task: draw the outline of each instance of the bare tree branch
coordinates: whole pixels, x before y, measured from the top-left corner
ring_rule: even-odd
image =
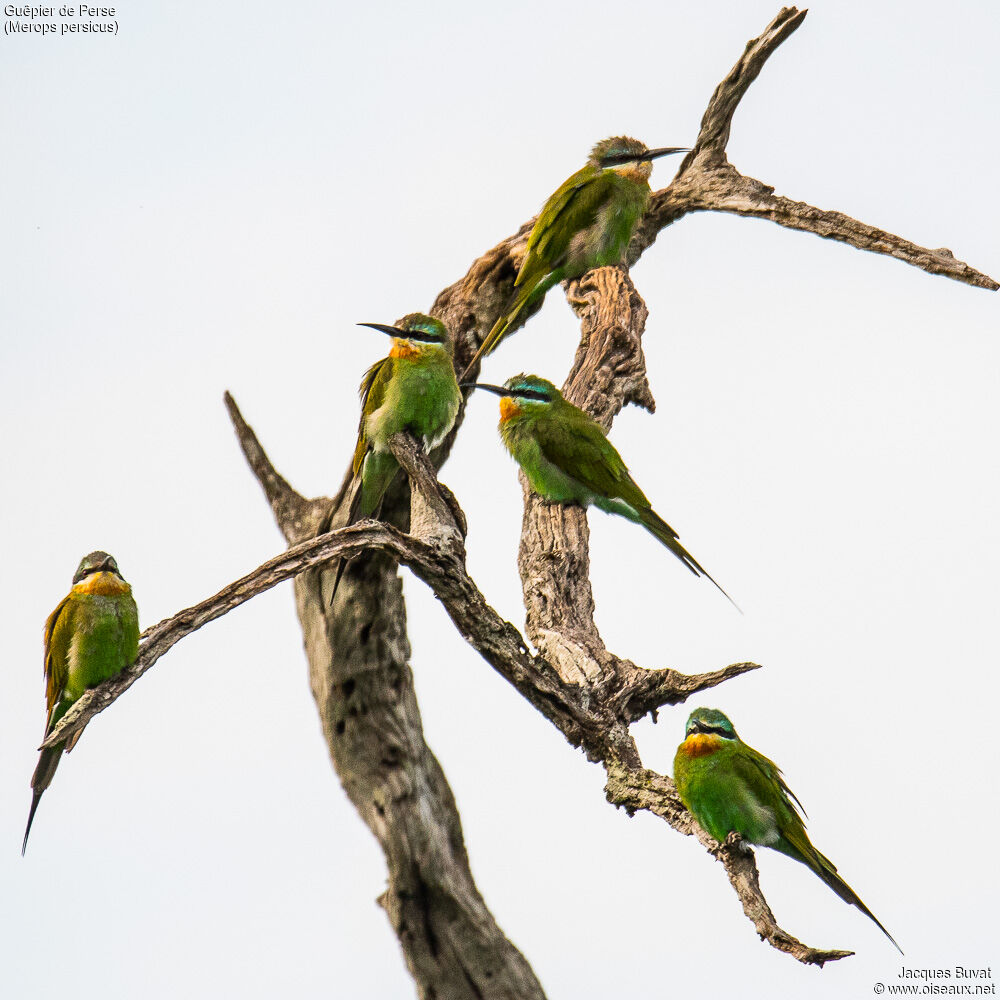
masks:
[[[327,566],[304,572],[295,579],[296,610],[303,630],[311,684],[323,732],[338,778],[360,815],[379,842],[387,861],[388,887],[380,897],[420,996],[466,1000],[542,1000],[544,993],[528,963],[495,922],[471,876],[457,805],[441,768],[425,741],[410,668],[405,609],[397,560],[447,578],[451,565],[464,565],[464,516],[447,492],[430,483],[434,475],[420,475],[427,459],[411,456],[412,441],[394,440],[398,460],[414,475],[414,490],[406,478],[388,491],[382,506],[382,520],[393,527],[383,538],[380,550],[348,565],[333,605],[329,596],[335,570]],[[482,643],[516,649],[514,671],[529,674],[523,640],[495,615],[481,618],[489,630]],[[470,600],[470,614],[478,611],[475,585],[462,580],[456,595]],[[346,490],[339,490],[332,523],[346,519]],[[433,456],[440,462],[450,446],[450,438]],[[315,501],[325,521],[329,501]],[[286,537],[297,529],[287,523],[279,524]]]
[[[42,744],[42,748],[52,747],[85,728],[92,718],[107,708],[181,639],[258,595],[312,567],[323,564],[342,555],[348,557],[370,549],[380,549],[397,553],[402,558],[410,551],[402,540],[407,537],[392,528],[370,520],[357,525],[310,539],[269,560],[200,603],[185,609],[145,630],[137,659],[125,670],[84,694],[67,712]],[[228,402],[237,414],[231,397]]]
[[[457,807],[440,766],[425,742],[413,687],[398,563],[403,563],[430,586],[465,639],[574,745],[605,767],[607,801],[630,812],[647,809],[684,835],[694,834],[722,864],[745,912],[764,941],[804,963],[819,965],[852,953],[811,948],[780,929],[760,889],[753,853],[735,836],[720,846],[699,829],[681,803],[669,778],[644,768],[629,726],[659,708],[757,667],[743,662],[690,677],[669,668],[646,670],[606,649],[597,629],[589,577],[589,532],[584,510],[546,503],[526,490],[519,561],[533,653],[519,630],[496,614],[465,570],[464,514],[433,472],[446,459],[460,422],[430,460],[406,434],[393,440],[392,449],[408,476],[387,493],[380,523],[366,522],[313,537],[333,504],[333,525],[346,520],[345,487],[334,500],[303,498],[278,474],[228,393],[225,401],[244,454],[267,499],[290,549],[203,602],[147,630],[135,665],[81,698],[43,745],[51,747],[84,727],[182,637],[283,580],[293,578],[313,691],[331,757],[345,791],[381,845],[387,859],[388,887],[381,899],[421,996],[476,1000],[544,997],[530,966],[497,926],[471,877]],[[720,211],[759,218],[897,258],[932,273],[993,290],[1000,285],[942,250],[929,250],[844,215],[775,195],[771,187],[739,173],[725,156],[732,120],[742,97],[773,51],[802,23],[806,12],[786,7],[746,50],[710,98],[696,142],[669,187],[656,192],[628,251],[633,264],[664,228],[692,211]],[[654,410],[640,343],[647,311],[624,270],[606,267],[567,284],[567,296],[581,319],[582,339],[564,392],[607,427],[626,402]],[[445,321],[456,340],[455,368],[462,370],[507,303],[534,219],[475,261],[465,276],[439,294],[431,311]],[[331,561],[365,551],[348,569],[331,608]]]
[[[646,810],[660,817],[681,833],[696,835],[701,843],[721,862],[748,918],[752,921],[759,936],[778,950],[787,953],[804,964],[822,967],[825,963],[853,955],[852,951],[818,949],[805,945],[779,927],[761,891],[753,852],[737,835],[730,835],[725,844],[717,843],[697,825],[680,801],[670,780],[652,771],[628,768],[614,762],[607,767],[606,795],[609,802],[625,809],[630,815],[639,810]]]
[[[997,282],[957,259],[947,248],[931,250],[835,211],[824,210],[774,194],[774,188],[742,174],[729,163],[726,154],[732,119],[741,99],[776,47],[801,25],[807,12],[784,7],[760,36],[747,43],[746,50],[714,92],[702,120],[699,135],[670,186],[653,194],[650,208],[630,247],[629,259],[632,264],[664,228],[691,211],[716,211],[767,219],[785,227],[843,242],[860,249],[888,255],[924,270],[992,291],[1000,288]]]
[[[464,555],[452,528],[442,527],[442,542],[432,561],[409,564],[433,589],[466,639],[572,742],[606,765],[608,800],[629,809],[647,808],[685,834],[696,829],[668,779],[642,767],[628,724],[662,705],[682,700],[686,694],[754,667],[741,663],[692,680],[690,688],[670,670],[646,671],[606,650],[593,622],[585,515],[579,510],[549,505],[527,495],[520,561],[528,612],[528,630],[541,655],[532,657],[518,631],[495,615],[464,572]],[[656,194],[630,248],[630,264],[655,240],[659,231],[689,212],[713,210],[752,215],[893,256],[931,271],[993,289],[996,283],[941,251],[931,251],[843,216],[774,196],[772,188],[737,173],[724,156],[731,122],[739,101],[773,50],[801,24],[806,12],[785,8],[759,38],[754,39],[710,100],[697,142],[671,185]],[[566,392],[607,427],[625,401],[654,408],[638,344],[646,309],[625,277],[599,271],[568,287],[570,302],[584,314],[583,341]],[[408,651],[400,645],[406,623],[401,601],[381,602],[380,594],[396,585],[393,568],[382,562],[358,583],[348,577],[343,600],[327,619],[322,601],[307,593],[301,577],[296,585],[316,696],[325,730],[330,713],[325,693],[337,689],[332,679],[353,671],[401,671]],[[456,340],[456,368],[462,371],[508,301],[534,219],[475,261],[464,278],[440,292],[431,311],[445,321]],[[779,928],[758,887],[752,853],[713,843],[697,831],[724,866],[747,914],[764,940],[808,964],[820,964],[850,953],[809,948]],[[434,494],[427,475],[421,484],[418,459],[409,462],[403,448],[395,454],[417,484],[410,523],[422,539],[448,519],[426,499]],[[377,657],[365,648],[350,648],[351,633],[387,629],[398,638],[393,648]],[[537,556],[556,537],[569,582],[558,581]],[[392,497],[397,506],[389,515],[406,519],[406,488]],[[402,942],[421,992],[430,984]],[[592,339],[603,361],[583,374]],[[554,601],[541,608],[534,582],[548,586]],[[458,428],[432,458],[439,468]],[[410,738],[423,743],[417,718]],[[335,763],[340,751],[330,738]],[[393,856],[387,851],[392,879]]]
[[[591,721],[581,714],[556,673],[543,659],[530,653],[519,631],[496,614],[466,572],[461,512],[455,510],[453,495],[436,480],[432,466],[414,438],[402,434],[393,442],[394,452],[432,514],[424,522],[424,538],[375,521],[366,521],[307,539],[266,562],[207,599],[156,624],[143,633],[139,656],[129,668],[81,696],[41,745],[51,748],[84,729],[91,719],[109,706],[181,639],[260,594],[311,569],[367,551],[382,551],[410,568],[438,593],[461,634],[521,693],[560,728],[575,746],[584,744],[583,728]],[[686,675],[671,669],[644,671],[630,663],[634,675],[618,694],[622,712],[640,718],[661,705],[681,701],[691,693],[713,686],[758,666],[744,663],[699,675]],[[280,482],[251,428],[245,423],[231,395],[225,401],[241,441],[256,458],[265,483]]]
[[[531,654],[520,631],[497,615],[466,571],[464,546],[454,529],[449,530],[450,507],[438,491],[441,487],[422,449],[409,435],[399,435],[393,442],[393,452],[411,477],[415,493],[432,498],[437,494],[436,510],[448,519],[428,528],[428,547],[420,555],[412,544],[399,558],[430,587],[441,602],[461,635],[520,693],[560,729],[574,746],[580,746],[589,752],[602,753],[610,725],[627,725],[663,704],[681,702],[688,696],[758,667],[745,662],[700,675],[686,675],[673,670],[648,671],[608,654],[621,675],[615,677],[614,698],[609,700],[608,707],[620,705],[621,715],[595,709],[593,692],[581,688],[576,677],[565,678],[559,666],[538,655]],[[635,713],[642,704],[644,709],[628,719],[627,712]]]
[[[648,672],[606,650],[593,622],[586,517],[581,509],[547,503],[528,493],[520,559],[530,634],[543,655],[532,655],[519,631],[496,615],[466,572],[463,537],[451,502],[439,486],[430,463],[412,439],[403,434],[392,441],[394,454],[411,479],[411,542],[397,547],[394,553],[434,590],[461,635],[575,745],[582,747],[590,759],[603,762],[608,775],[606,792],[612,804],[649,809],[685,834],[697,830],[667,778],[645,769],[627,727],[644,713],[753,668],[754,664],[739,664],[693,679],[669,670]],[[608,268],[592,272],[570,288],[571,300],[582,318],[583,337],[565,392],[588,407],[607,426],[627,397],[651,406],[640,341],[647,312],[625,271]],[[801,943],[778,926],[758,886],[752,855],[721,848],[700,834],[723,865],[757,931],[775,947],[809,964],[819,964],[850,953],[816,949]],[[414,536],[427,547],[416,549]]]
[[[689,168],[682,167],[682,171],[667,190],[654,194],[650,210],[629,252],[634,253],[643,240],[655,238],[657,219],[667,219],[671,222],[688,212],[709,210],[770,220],[786,227],[848,244],[859,249],[887,255],[926,271],[989,290],[1000,288],[996,281],[955,258],[947,248],[929,249],[835,211],[824,210],[774,194],[773,188],[738,172],[725,158],[725,154],[710,149],[700,153]]]
[[[54,746],[85,727],[89,720],[113,702],[181,638],[281,582],[342,557],[348,557],[364,549],[384,552],[410,567],[434,589],[462,636],[575,745],[583,747],[592,759],[629,758],[631,775],[644,773],[626,727],[629,722],[665,703],[674,703],[693,693],[755,668],[754,664],[738,664],[702,675],[687,676],[669,669],[645,672],[627,660],[609,659],[621,673],[606,699],[577,684],[564,682],[549,662],[530,653],[519,631],[496,615],[466,572],[463,536],[450,494],[438,483],[428,459],[410,435],[398,435],[392,449],[413,483],[414,506],[425,505],[426,513],[413,521],[423,524],[426,540],[370,520],[301,542],[199,604],[182,611],[145,631],[139,656],[132,666],[82,697],[42,745]],[[282,482],[230,396],[225,401],[244,449],[254,457],[265,491]],[[387,896],[382,900],[394,921],[400,917],[399,901]],[[743,906],[762,904],[753,898]],[[295,510],[299,505],[286,505],[280,509]]]
[[[655,722],[658,709],[666,705],[675,705],[686,701],[690,695],[717,685],[750,671],[760,669],[760,665],[752,662],[738,662],[718,670],[695,675],[686,675],[670,668],[650,669],[638,668],[628,660],[619,661],[619,670],[627,674],[627,682],[615,696],[617,703],[613,714],[630,722],[639,720],[648,714],[653,716]]]
[[[702,149],[711,148],[724,151],[728,143],[732,119],[739,104],[752,82],[756,79],[768,58],[804,21],[807,11],[791,7],[781,9],[774,19],[757,38],[751,39],[747,44],[744,52],[725,78],[715,89],[703,116],[697,141],[683,163],[679,172],[683,172],[685,163],[694,160]]]
[[[683,834],[697,833],[702,842],[723,865],[748,917],[764,940],[806,964],[820,964],[852,953],[811,948],[788,934],[777,923],[760,890],[752,853],[721,847],[698,828],[680,802],[670,779],[644,768],[627,723],[662,704],[687,697],[672,686],[668,696],[660,684],[669,684],[668,671],[648,672],[606,650],[594,621],[594,606],[589,577],[589,533],[584,509],[548,503],[529,491],[522,476],[525,506],[519,560],[529,636],[565,679],[589,691],[586,702],[602,719],[603,730],[595,748],[585,744],[589,757],[603,761],[608,777],[606,792],[609,801],[632,812],[638,808],[649,809]],[[622,268],[600,268],[569,284],[568,299],[581,320],[581,343],[563,389],[564,395],[607,427],[625,402],[636,399],[651,410],[653,402],[646,378],[641,343],[647,312],[627,273]],[[756,665],[736,664],[723,671],[725,679]]]
[[[889,255],[926,271],[989,290],[1000,288],[995,280],[956,259],[950,250],[926,248],[837,211],[824,210],[774,194],[774,188],[744,175],[729,163],[726,153],[732,119],[742,97],[776,48],[802,24],[807,12],[791,7],[782,9],[761,35],[749,41],[744,52],[714,92],[703,116],[698,137],[670,185],[653,193],[650,205],[631,242],[626,258],[631,267],[669,225],[691,212],[717,211],[766,219],[788,228],[836,240],[863,250]],[[535,218],[531,219],[474,262],[465,276],[438,294],[431,311],[444,320],[457,338],[456,370],[463,370],[509,300]],[[515,322],[514,330],[540,308],[539,303]]]
[[[277,522],[289,544],[314,535],[323,516],[329,508],[330,501],[320,498],[310,501],[299,495],[274,468],[252,429],[245,421],[230,393],[226,390],[223,399],[245,458],[263,490]]]

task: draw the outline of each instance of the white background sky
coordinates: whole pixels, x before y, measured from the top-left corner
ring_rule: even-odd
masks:
[[[384,887],[384,859],[333,777],[312,703],[289,584],[187,638],[91,728],[43,798],[25,860],[19,851],[44,713],[40,630],[86,551],[106,547],[134,586],[144,627],[206,596],[283,548],[269,512],[236,447],[220,398],[230,388],[281,471],[307,495],[332,492],[353,448],[357,382],[386,339],[354,325],[423,309],[479,255],[533,214],[599,138],[626,132],[654,145],[691,143],[711,90],[778,10],[777,2],[412,4],[147,3],[118,5],[119,36],[3,37],[0,61],[3,489],[5,697],[0,702],[0,995],[15,998],[409,997],[413,990],[377,897]],[[750,658],[766,667],[635,727],[646,765],[668,773],[689,710],[702,702],[727,711],[746,740],[777,760],[810,814],[811,836],[901,943],[909,967],[997,966],[996,751],[1000,297],[889,260],[743,218],[696,215],[667,230],[632,272],[650,310],[645,346],[658,413],[623,412],[611,435],[660,513],[746,612],[743,617],[633,525],[596,513],[591,517],[597,619],[610,648],[643,664],[699,671]],[[813,945],[856,949],[857,956],[821,970],[803,967],[757,941],[718,863],[648,814],[629,819],[604,803],[602,775],[465,647],[422,585],[407,578],[414,669],[427,735],[458,797],[474,873],[490,907],[554,998],[704,996],[861,998],[898,973],[900,959],[878,930],[797,863],[763,851],[762,886],[783,927]],[[790,196],[845,212],[1000,276],[996,184],[999,15],[995,3],[818,2],[751,88],[736,116],[729,151],[736,166]],[[515,559],[521,512],[515,472],[495,433],[496,399],[477,396],[443,475],[469,513],[469,568],[502,615],[523,621]],[[535,320],[486,362],[484,377],[497,382],[523,369],[563,381],[579,331],[558,289]],[[676,159],[655,166],[654,187],[667,184]]]

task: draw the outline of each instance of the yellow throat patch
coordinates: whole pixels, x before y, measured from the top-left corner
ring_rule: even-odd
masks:
[[[105,596],[118,596],[132,592],[130,586],[113,573],[104,571],[90,575],[72,587],[72,593]]]
[[[640,161],[638,162],[630,162],[621,166],[614,168],[622,177],[639,184],[647,183],[650,177],[652,169],[652,161]]]
[[[722,745],[722,738],[714,734],[696,733],[687,737],[679,749],[689,758],[695,758],[708,755],[716,751]]]
[[[414,358],[420,355],[422,349],[420,347],[413,345],[410,341],[394,338],[392,344],[389,356],[393,358],[410,359]]]
[[[512,397],[505,396],[500,399],[500,416],[501,424],[521,413],[521,409]]]

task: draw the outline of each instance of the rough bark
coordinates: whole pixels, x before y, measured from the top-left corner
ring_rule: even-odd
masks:
[[[136,665],[81,699],[45,745],[82,728],[184,635],[280,581],[294,576],[296,600],[320,722],[339,778],[386,854],[390,884],[381,899],[421,996],[459,998],[542,997],[542,991],[527,962],[496,925],[471,878],[456,805],[441,768],[424,741],[410,670],[406,620],[397,562],[405,564],[434,590],[464,638],[574,745],[605,767],[607,800],[631,812],[648,809],[682,834],[694,834],[723,865],[746,914],[764,941],[806,963],[818,964],[850,954],[805,946],[779,927],[759,888],[753,854],[735,837],[720,846],[698,828],[680,802],[670,779],[644,768],[628,726],[643,716],[756,666],[745,662],[691,678],[668,668],[645,669],[606,650],[593,621],[586,514],[580,509],[548,504],[526,491],[519,560],[533,654],[519,630],[496,615],[465,570],[464,515],[435,477],[459,427],[428,460],[406,435],[393,440],[394,451],[407,474],[389,491],[381,522],[337,528],[346,518],[343,485],[333,503],[335,530],[315,537],[332,501],[302,498],[278,475],[229,396],[226,402],[248,463],[261,484],[289,549],[214,597],[147,630]],[[668,225],[690,212],[720,211],[759,218],[897,258],[927,271],[992,290],[999,285],[943,250],[927,249],[844,215],[775,195],[771,187],[737,172],[725,155],[731,122],[740,100],[772,52],[802,23],[806,12],[786,7],[746,50],[712,95],[696,141],[669,187],[654,193],[650,208],[629,247],[628,264],[634,263]],[[646,308],[624,270],[605,267],[567,285],[567,294],[582,322],[582,340],[564,392],[607,427],[627,401],[653,410],[641,347]],[[456,341],[456,369],[462,371],[508,301],[534,219],[475,261],[464,277],[439,293],[431,311],[447,323]],[[362,553],[347,570],[331,608],[331,558]]]

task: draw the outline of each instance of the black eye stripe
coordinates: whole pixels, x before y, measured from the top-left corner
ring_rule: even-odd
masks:
[[[606,154],[601,159],[602,165],[618,165],[630,162],[636,162],[642,159],[642,154],[620,153]]]
[[[549,395],[543,391],[531,389],[511,389],[511,394],[521,398],[545,402],[550,400]]]
[[[93,567],[77,573],[74,577],[73,582],[75,584],[81,582],[90,576],[102,572],[110,572],[117,573],[117,570],[111,567]]]
[[[700,722],[695,722],[691,728],[691,733],[708,734],[720,736],[728,739],[732,739],[732,733],[720,727],[708,725]]]

